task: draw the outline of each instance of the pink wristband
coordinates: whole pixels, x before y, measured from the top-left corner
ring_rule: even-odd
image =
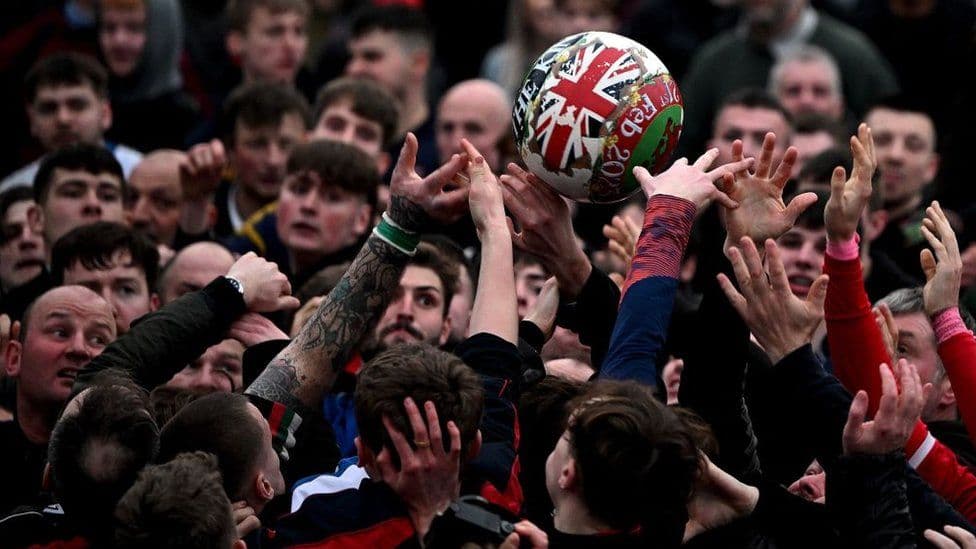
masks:
[[[960,333],[969,332],[961,316],[958,307],[950,307],[936,314],[932,320],[933,328],[939,344]]]
[[[828,239],[826,250],[826,254],[835,259],[842,260],[851,260],[859,258],[859,236],[855,233],[852,239],[845,242],[834,242]]]

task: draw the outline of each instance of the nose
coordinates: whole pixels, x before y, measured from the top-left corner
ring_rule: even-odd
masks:
[[[398,319],[413,319],[413,302],[408,295],[403,297],[399,298],[395,304]]]
[[[150,220],[150,214],[149,201],[143,197],[139,197],[134,204],[129,212],[130,218],[130,224],[137,225],[146,225]]]
[[[93,187],[85,193],[84,198],[83,210],[82,211],[83,215],[88,216],[101,217],[102,212],[100,199],[98,199],[97,192]]]
[[[819,486],[816,475],[807,475],[798,480],[794,485],[796,487],[795,492],[802,497],[812,501],[824,496]]]
[[[272,167],[280,170],[284,168],[288,155],[287,151],[276,143],[272,143],[269,149],[268,160],[268,164]]]
[[[797,261],[804,267],[809,268],[816,268],[821,267],[817,264],[821,259],[821,257],[814,244],[815,243],[804,243],[801,249],[801,252]]]
[[[73,115],[71,109],[67,105],[63,104],[58,107],[56,114],[56,119],[57,123],[61,126],[69,126],[73,119]]]
[[[360,56],[355,56],[354,54],[347,64],[346,68],[345,73],[350,76],[357,76],[355,77],[363,76],[365,72],[365,64]]]
[[[85,364],[92,359],[93,354],[87,343],[86,336],[82,330],[77,330],[68,341],[68,347],[66,350],[65,355],[68,359],[81,365]]]

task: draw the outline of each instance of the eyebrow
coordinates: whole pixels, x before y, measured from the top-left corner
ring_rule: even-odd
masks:
[[[406,289],[411,289],[414,291],[429,291],[437,293],[441,293],[440,289],[434,286],[416,286]]]

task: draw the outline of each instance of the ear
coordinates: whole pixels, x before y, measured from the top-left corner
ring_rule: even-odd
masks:
[[[257,474],[254,480],[254,484],[255,492],[262,501],[269,501],[275,497],[275,491],[272,485],[263,472]]]
[[[952,386],[947,377],[943,382],[945,387],[945,389],[941,396],[939,400],[939,406],[944,408],[947,407],[955,407],[957,403]]]
[[[106,98],[101,101],[100,110],[101,108],[100,117],[100,125],[103,132],[107,131],[112,126],[113,114],[110,101]]]
[[[925,176],[928,183],[934,180],[938,172],[941,161],[940,155],[937,152],[933,152],[930,161],[926,167],[926,171]]]
[[[23,354],[23,347],[21,342],[17,340],[11,340],[8,344],[4,355],[4,371],[7,376],[11,378],[18,378],[21,368],[21,361]]]
[[[245,541],[241,539],[238,539],[233,543],[232,548],[235,549],[247,549],[247,546]]]
[[[482,446],[482,434],[480,429],[476,431],[476,435],[474,439],[468,448],[467,454],[468,455],[464,456],[463,463],[471,462],[478,457],[480,450]]]
[[[450,335],[451,331],[451,319],[449,315],[445,314],[445,316],[442,322],[441,331],[439,338],[439,346],[443,346],[447,341]]]
[[[238,31],[229,31],[225,40],[225,46],[228,53],[234,62],[239,65],[239,63],[243,48],[243,35]]]
[[[559,474],[557,482],[560,489],[571,492],[576,490],[576,485],[578,480],[574,458],[570,457],[567,460]]]
[[[377,479],[380,477],[376,473],[375,460],[376,458],[373,452],[362,442],[360,437],[358,435],[354,440],[357,456],[359,466],[366,470],[370,478]]]
[[[157,293],[154,292],[150,294],[150,312],[156,312],[160,307],[160,299]]]
[[[430,70],[431,60],[431,51],[421,47],[409,54],[411,62],[411,72],[419,79],[424,79]]]
[[[359,206],[353,221],[354,231],[357,236],[363,235],[366,231],[370,229],[372,225],[373,215],[373,208],[368,203],[364,203]]]
[[[27,218],[28,224],[32,232],[36,234],[43,234],[44,224],[45,220],[43,210],[39,204],[35,203],[27,209]]]

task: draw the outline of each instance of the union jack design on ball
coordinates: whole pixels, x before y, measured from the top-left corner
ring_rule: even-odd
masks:
[[[622,200],[640,188],[632,174],[634,166],[642,166],[654,170],[669,159],[677,140],[683,117],[680,94],[667,69],[655,55],[639,43],[613,33],[588,32],[564,38],[545,51],[528,72],[513,107],[513,126],[517,145],[527,168],[561,194],[575,200],[606,203]]]

